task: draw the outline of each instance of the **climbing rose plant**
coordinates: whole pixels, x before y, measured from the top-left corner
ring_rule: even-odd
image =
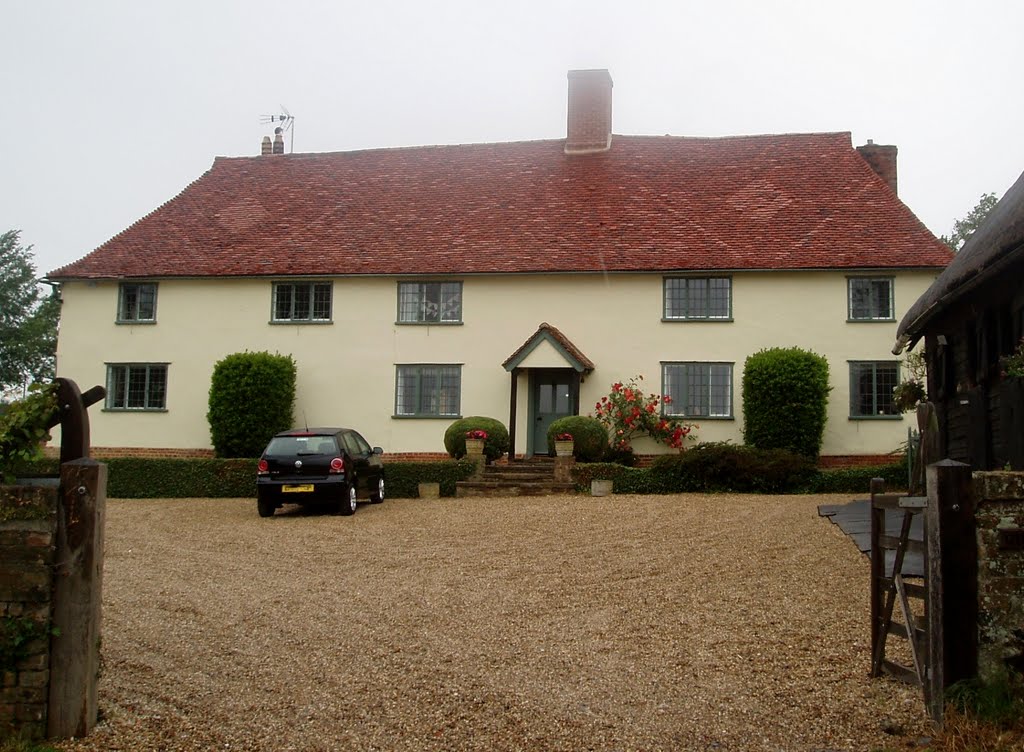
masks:
[[[647,434],[657,441],[675,449],[683,450],[687,439],[695,439],[692,432],[698,425],[666,418],[662,415],[661,406],[672,402],[668,395],[646,395],[637,383],[643,380],[643,375],[638,375],[625,384],[618,382],[612,384],[610,393],[595,404],[596,416],[608,430],[612,446],[617,450],[630,451],[632,439],[637,435]]]

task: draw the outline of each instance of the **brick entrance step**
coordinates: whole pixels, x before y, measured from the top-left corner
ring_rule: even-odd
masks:
[[[555,463],[552,457],[534,457],[529,459],[507,464],[485,466],[480,477],[456,483],[456,497],[517,496],[553,495],[573,492],[575,488],[572,483],[559,483],[555,481]]]

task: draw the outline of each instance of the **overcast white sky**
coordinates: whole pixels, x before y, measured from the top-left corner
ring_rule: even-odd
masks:
[[[793,132],[852,131],[855,146],[870,140],[899,146],[900,197],[935,234],[943,234],[988,191],[1001,196],[1024,169],[1024,103],[1020,51],[1024,4],[1018,0],[869,0],[860,3],[825,0],[668,0],[655,2],[434,0],[430,2],[294,0],[276,3],[253,0],[30,0],[0,0],[0,230],[21,229],[21,242],[33,245],[40,275],[78,258],[174,196],[211,166],[214,156],[254,155],[272,126],[260,120],[284,107],[295,117],[294,151],[340,151],[379,147],[564,138],[567,70],[575,68],[609,68],[614,82],[613,132],[705,136]]]

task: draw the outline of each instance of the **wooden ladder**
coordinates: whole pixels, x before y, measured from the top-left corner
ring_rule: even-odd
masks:
[[[910,539],[910,532],[915,516],[922,514],[927,507],[927,497],[886,495],[881,482],[871,481],[871,638],[872,650],[871,677],[877,677],[884,673],[928,691],[928,672],[927,587],[924,581],[920,584],[907,581],[902,571],[905,557],[908,552],[920,553],[924,561],[924,572],[927,572],[927,557],[925,543]],[[889,634],[908,640],[912,663],[910,667],[886,657],[886,647]],[[899,536],[887,535],[885,520],[887,509],[902,512],[903,516]],[[895,551],[891,571],[886,568],[886,551]],[[916,616],[911,606],[911,599],[919,601],[921,616]],[[899,604],[902,622],[894,620],[894,609]]]

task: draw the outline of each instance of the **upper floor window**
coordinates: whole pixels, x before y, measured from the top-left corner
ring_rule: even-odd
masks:
[[[121,283],[119,287],[118,322],[138,322],[151,323],[155,322],[155,314],[157,287],[156,283]]]
[[[129,364],[107,364],[107,391],[105,408],[109,410],[164,410],[166,406],[167,376],[168,364],[154,364],[133,363]]]
[[[682,278],[664,278],[664,320],[727,320],[731,318],[731,279],[727,277],[697,278],[688,277]]]
[[[462,319],[462,282],[400,282],[398,288],[399,323],[460,323]]]
[[[275,283],[273,287],[274,308],[273,321],[302,322],[322,322],[331,320],[332,296],[332,286],[330,282],[291,282],[287,283]]]
[[[848,318],[852,321],[891,321],[895,320],[893,296],[893,277],[849,277],[848,282]]]
[[[690,362],[686,363],[662,363],[662,393],[669,398],[663,408],[664,415],[681,417],[732,418],[732,377],[733,363],[712,363]]]
[[[434,417],[439,416],[457,416],[460,412],[461,371],[460,365],[398,365],[396,369],[396,386],[395,415],[402,416]]]
[[[894,402],[893,391],[899,381],[899,367],[897,361],[850,362],[850,418],[880,417],[892,417],[901,415]]]

